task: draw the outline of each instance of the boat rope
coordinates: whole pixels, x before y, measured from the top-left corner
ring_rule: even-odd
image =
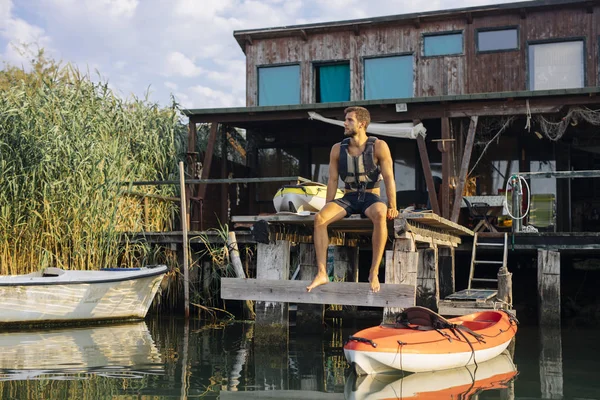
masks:
[[[352,340],[363,343],[367,343],[371,345],[371,346],[375,348],[377,347],[377,343],[376,343],[370,339],[350,335],[348,339],[348,341],[352,341]]]
[[[476,369],[477,369],[478,365],[476,360],[475,357],[475,350],[471,342],[467,339],[466,335],[461,331],[463,330],[457,330],[457,331],[465,340],[471,349],[471,355],[465,365],[469,365],[469,364],[472,359]],[[477,337],[475,338],[479,340]]]
[[[506,313],[509,318],[509,323],[510,321],[511,325],[518,325],[520,324],[518,320],[515,315],[511,311],[504,309],[500,309],[499,311]]]
[[[400,356],[400,363],[399,361],[400,370],[403,371],[402,354],[402,347],[407,344],[407,343],[400,341],[402,340],[397,340],[397,342],[399,346],[397,352]],[[393,363],[395,360],[394,358]]]

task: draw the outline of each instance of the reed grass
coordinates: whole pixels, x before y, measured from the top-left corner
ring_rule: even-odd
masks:
[[[170,230],[175,203],[153,198],[147,199],[147,219],[144,218],[144,201],[137,197],[122,195],[122,182],[176,179],[178,159],[184,159],[186,127],[181,122],[175,101],[171,107],[163,108],[144,99],[133,98],[125,100],[115,95],[106,82],[93,82],[89,77],[70,65],[63,66],[45,58],[42,51],[34,61],[30,73],[10,66],[0,72],[0,275],[25,273],[51,266],[72,269],[93,269],[109,266],[137,266],[154,255],[147,244],[124,242],[123,232],[158,231]],[[175,196],[177,188],[170,186],[149,186],[142,189],[148,193],[163,196]]]

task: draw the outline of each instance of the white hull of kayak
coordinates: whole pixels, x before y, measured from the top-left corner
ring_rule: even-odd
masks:
[[[371,374],[401,370],[408,372],[427,372],[437,370],[456,368],[483,362],[490,360],[500,354],[508,347],[510,340],[495,347],[468,352],[437,354],[402,353],[400,345],[397,352],[388,352],[360,351],[344,349],[345,356],[349,363],[356,366],[360,370],[361,374]]]
[[[326,203],[326,198],[315,195],[307,195],[303,194],[289,193],[290,194],[276,195],[273,200],[275,208],[277,212],[301,212],[305,211],[312,212],[317,212],[323,208]]]
[[[130,319],[141,319],[145,317],[159,288],[162,279],[168,268],[164,265],[150,268],[85,271],[74,271],[49,268],[45,271],[24,275],[0,276],[0,324],[64,323],[82,321]]]
[[[436,398],[443,399],[466,399],[483,390],[496,389],[506,386],[517,374],[517,369],[512,360],[511,356],[506,351],[488,361],[465,367],[429,372],[410,374],[376,374],[366,375],[359,378],[356,374],[350,374],[345,387],[345,399],[350,400],[403,399],[423,398],[432,399]]]

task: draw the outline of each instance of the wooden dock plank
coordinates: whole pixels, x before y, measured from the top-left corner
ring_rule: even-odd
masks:
[[[423,225],[442,230],[447,234],[451,234],[461,236],[473,236],[474,232],[463,226],[441,217],[436,214],[428,212],[428,213],[401,213],[396,220],[402,220],[418,222]],[[314,214],[305,215],[301,215],[290,213],[282,213],[278,214],[253,216],[232,216],[232,222],[237,223],[253,223],[262,220],[272,223],[276,223],[297,224],[312,227],[314,223]],[[354,215],[335,222],[330,225],[330,229],[340,229],[367,230],[372,229],[372,222],[367,218],[363,218],[359,215]],[[393,221],[388,221],[388,227],[393,229],[394,225]]]
[[[378,307],[398,307],[402,308],[414,306],[415,298],[415,290],[414,286],[402,284],[381,284],[381,290],[377,293],[371,293],[370,284],[366,282],[359,283],[351,282],[332,282],[318,287],[309,292],[305,290],[311,281],[267,280],[236,278],[221,278],[221,298],[232,300],[247,300],[294,303],[325,304],[333,304]]]

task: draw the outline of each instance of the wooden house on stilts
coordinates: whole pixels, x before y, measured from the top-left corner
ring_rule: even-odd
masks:
[[[298,265],[301,279],[310,279],[314,265],[310,221],[297,216],[273,215],[272,197],[282,184],[300,177],[319,182],[326,180],[330,147],[342,139],[342,129],[321,119],[342,121],[344,108],[355,105],[368,107],[374,123],[402,123],[426,128],[426,134],[410,138],[384,137],[393,155],[398,207],[430,208],[433,212],[399,218],[394,224],[385,260],[385,282],[402,292],[384,291],[378,300],[365,293],[359,305],[400,306],[416,303],[439,308],[448,296],[477,283],[477,273],[469,272],[469,263],[457,264],[455,254],[461,252],[477,269],[493,268],[491,280],[515,253],[537,255],[537,282],[540,301],[539,321],[560,320],[560,255],[573,262],[575,255],[598,256],[600,245],[600,2],[587,0],[538,0],[525,2],[304,25],[237,31],[233,33],[246,57],[246,107],[184,110],[189,119],[189,173],[201,183],[189,184],[191,229],[200,231],[227,222],[231,230],[267,220],[270,240],[258,244],[257,277],[263,280],[288,280]],[[257,322],[264,317],[266,325],[287,319],[287,302],[302,302],[302,286],[288,281],[266,295],[259,282],[223,284],[228,296],[258,299]],[[359,280],[357,248],[368,247],[369,225],[363,220],[350,218],[333,227],[332,240],[341,245],[332,251],[336,272],[350,281]],[[351,301],[363,287],[339,285],[306,302]],[[209,143],[203,155],[195,152],[199,130],[204,130]],[[294,265],[290,265],[290,247],[297,244],[301,249]],[[306,315],[323,315],[313,307]],[[220,163],[212,156],[220,148]]]

